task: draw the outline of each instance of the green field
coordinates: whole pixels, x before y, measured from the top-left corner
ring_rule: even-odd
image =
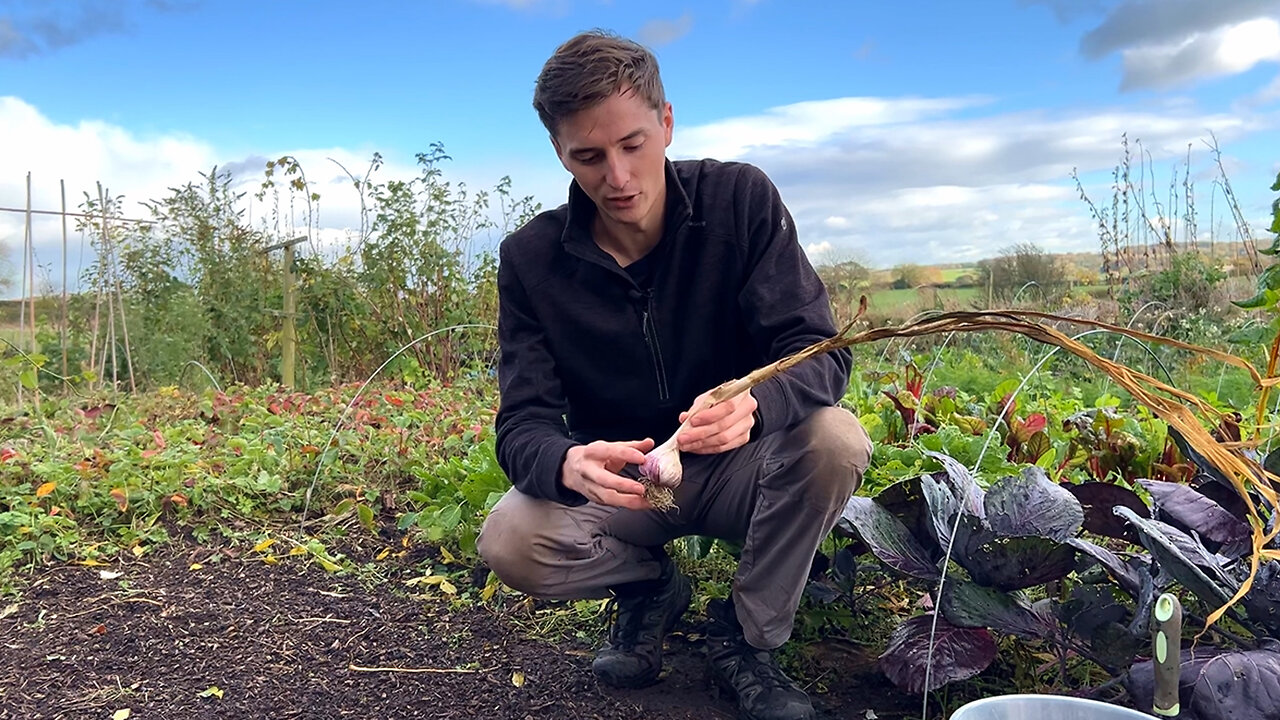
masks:
[[[979,267],[961,267],[959,268],[947,268],[941,269],[942,281],[948,283],[954,282],[959,278],[967,275],[971,277],[977,278],[979,274]]]
[[[869,309],[872,313],[883,314],[912,310],[934,309],[940,303],[944,308],[951,309],[969,308],[972,302],[985,297],[983,289],[974,287],[936,289],[932,288],[910,289],[885,289],[872,291],[868,297]]]

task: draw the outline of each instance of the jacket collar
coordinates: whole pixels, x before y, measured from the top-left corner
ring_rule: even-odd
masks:
[[[562,243],[565,247],[576,246],[602,253],[591,237],[591,228],[597,209],[594,203],[576,181],[572,180],[570,184],[565,226],[562,235]],[[671,160],[667,159],[665,163],[666,194],[664,228],[663,232],[664,238],[673,231],[686,219],[692,216],[692,204]]]

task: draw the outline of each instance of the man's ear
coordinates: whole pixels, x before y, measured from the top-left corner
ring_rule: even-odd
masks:
[[[666,102],[662,112],[661,119],[664,130],[664,146],[669,147],[673,138],[673,127],[674,123],[673,114],[673,108],[671,102]]]

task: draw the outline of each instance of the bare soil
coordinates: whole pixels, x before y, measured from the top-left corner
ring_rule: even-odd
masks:
[[[616,690],[597,684],[590,671],[591,645],[570,639],[556,642],[532,638],[513,621],[514,608],[496,609],[407,593],[402,580],[422,571],[406,566],[400,576],[371,587],[350,575],[330,575],[311,564],[283,559],[274,566],[224,548],[176,544],[158,552],[105,567],[55,565],[33,580],[17,602],[0,601],[0,718],[121,718],[136,720],[226,718],[482,718],[486,720],[568,718],[672,720],[737,717],[732,702],[714,695],[706,678],[698,623],[683,623],[670,638],[663,680],[643,690]],[[812,648],[812,677],[804,678],[823,718],[918,718],[919,700],[900,695],[875,668],[875,658],[855,646],[828,644]]]

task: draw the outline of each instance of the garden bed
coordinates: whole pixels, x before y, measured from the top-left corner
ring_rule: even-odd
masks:
[[[192,718],[541,718],[646,718],[652,720],[735,717],[731,702],[712,696],[705,679],[699,617],[692,611],[670,640],[666,674],[657,685],[641,690],[614,690],[598,685],[590,672],[591,645],[571,638],[536,639],[515,625],[520,617],[556,612],[553,605],[534,610],[520,597],[496,598],[486,605],[458,602],[441,593],[418,595],[405,581],[421,571],[410,564],[391,570],[378,582],[348,574],[327,574],[314,564],[290,557],[269,565],[253,552],[177,543],[151,554],[106,565],[55,565],[33,579],[17,603],[1,602],[0,718],[113,718]],[[874,665],[874,657],[844,644],[807,647],[812,677],[804,678],[825,718],[918,717],[918,700],[898,694]]]

